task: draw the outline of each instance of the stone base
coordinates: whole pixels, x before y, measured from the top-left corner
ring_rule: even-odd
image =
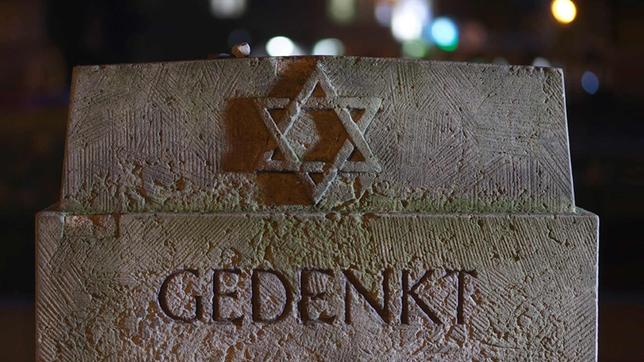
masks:
[[[597,275],[597,217],[589,213],[528,215],[348,214],[165,214],[81,215],[46,210],[37,216],[37,343],[39,360],[147,360],[165,358],[180,360],[242,359],[317,360],[454,360],[489,359],[508,360],[594,360],[596,351]]]

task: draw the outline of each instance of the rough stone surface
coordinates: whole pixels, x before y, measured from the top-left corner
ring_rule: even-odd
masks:
[[[485,212],[572,212],[574,207],[567,136],[562,74],[560,69],[363,58],[307,57],[228,59],[169,63],[75,67],[63,184],[62,207],[79,212],[281,210]]]
[[[569,158],[562,74],[558,69],[343,57],[227,59],[170,63],[79,67],[75,69],[60,204],[37,215],[36,326],[38,360],[339,360],[545,360],[593,361],[596,357],[598,217],[575,207]]]
[[[138,214],[90,216],[48,212],[39,216],[38,341],[41,357],[46,360],[150,360],[164,358],[183,361],[200,360],[418,360],[497,360],[590,361],[595,357],[596,311],[596,217],[585,213],[551,216],[517,215],[347,215],[325,214],[288,215],[228,214]],[[257,322],[252,319],[250,273],[259,268],[283,272],[293,293],[293,301],[284,318],[272,323]],[[388,324],[351,286],[352,295],[351,324],[345,321],[346,281],[340,271],[348,269],[383,303],[382,271],[391,267],[389,304],[392,317]],[[302,270],[309,268],[329,269],[333,277],[316,274],[306,282],[313,292],[327,291],[323,299],[312,301],[307,308],[312,318],[318,319],[320,311],[337,318],[330,324],[303,320],[298,307]],[[263,277],[260,281],[261,316],[267,319],[279,314],[287,298],[276,278]],[[222,290],[238,292],[237,299],[226,297],[220,299],[222,319],[244,315],[240,323],[213,321],[213,269],[240,269],[239,283],[220,275]],[[409,270],[409,288],[428,270],[435,270],[416,291],[440,323],[434,321],[408,296],[408,324],[401,323],[402,270]],[[203,310],[198,320],[187,322],[173,319],[160,308],[165,299],[171,313],[190,320],[196,314],[195,296],[202,296]],[[458,271],[470,271],[463,280],[461,322],[457,321],[459,300]],[[167,292],[162,294],[162,284],[173,272],[193,268],[200,277],[184,273],[170,280]]]

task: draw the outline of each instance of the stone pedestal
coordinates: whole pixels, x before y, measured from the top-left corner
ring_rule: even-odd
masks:
[[[210,360],[250,359],[353,360],[594,360],[596,355],[597,271],[597,217],[574,206],[561,71],[553,69],[357,58],[305,57],[232,59],[154,64],[76,67],[74,75],[62,194],[59,205],[37,216],[37,340],[39,360],[131,359]]]

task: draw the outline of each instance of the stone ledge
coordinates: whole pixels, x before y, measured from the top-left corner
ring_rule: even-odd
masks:
[[[558,215],[342,215],[314,214],[297,216],[226,214],[122,214],[117,221],[112,215],[74,215],[58,212],[42,212],[37,218],[37,334],[39,358],[73,360],[106,358],[200,360],[216,358],[353,360],[358,359],[418,358],[528,360],[593,360],[595,355],[597,284],[597,217],[589,213]]]
[[[560,69],[350,57],[297,57],[232,59],[148,64],[76,67],[74,74],[61,201],[62,209],[90,213],[164,211],[318,211],[525,212],[565,212],[574,209],[562,74]]]

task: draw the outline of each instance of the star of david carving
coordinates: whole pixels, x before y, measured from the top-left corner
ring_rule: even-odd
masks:
[[[322,69],[319,65],[307,79],[296,97],[290,98],[267,97],[254,99],[261,117],[276,146],[263,154],[260,162],[259,171],[268,172],[288,172],[297,174],[308,188],[310,196],[314,204],[318,204],[340,173],[376,173],[382,170],[365,138],[365,134],[381,104],[381,99],[374,97],[340,97]],[[334,157],[332,162],[325,161],[303,160],[295,152],[289,139],[289,133],[306,111],[334,111],[348,136]],[[285,115],[276,120],[271,113],[272,110],[281,110]],[[359,151],[364,160],[351,160],[350,158],[354,151]],[[362,111],[362,115],[356,120],[352,115],[352,110]],[[277,149],[281,154],[283,159],[274,159]],[[321,89],[324,96],[314,94],[315,89]],[[315,181],[311,174],[322,175]]]

